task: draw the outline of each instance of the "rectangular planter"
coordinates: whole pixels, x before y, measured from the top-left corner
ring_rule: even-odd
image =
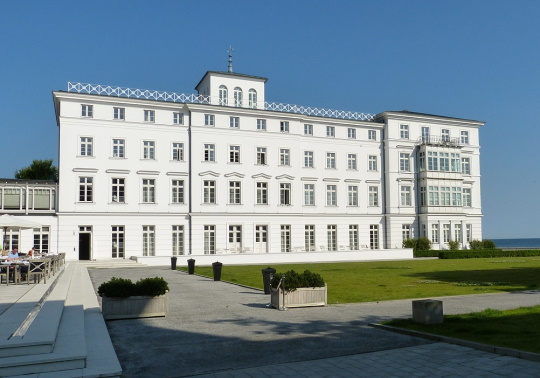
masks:
[[[282,293],[284,292],[280,287],[279,291],[274,290],[271,295],[271,303],[274,308],[282,309],[283,307],[288,308],[300,307],[323,306],[327,306],[327,287],[325,283],[325,287],[307,288],[299,288],[294,291]]]
[[[138,318],[151,317],[163,317],[168,315],[169,301],[169,294],[168,292],[163,295],[155,297],[139,296],[135,296],[123,298],[110,297],[102,297],[102,313],[105,320]]]

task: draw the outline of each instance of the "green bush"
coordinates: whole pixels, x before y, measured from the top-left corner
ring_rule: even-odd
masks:
[[[402,244],[402,248],[411,248],[415,249],[416,245],[416,240],[414,239],[409,239],[411,238],[403,240]]]
[[[101,284],[98,288],[98,293],[100,296],[113,297],[145,296],[149,296],[153,297],[165,294],[169,290],[167,282],[161,277],[147,278],[141,279],[134,284],[130,279],[118,278],[114,277],[108,281]]]
[[[482,241],[480,240],[472,240],[469,242],[469,246],[471,250],[478,250],[482,249]]]
[[[441,251],[438,255],[440,259],[453,259],[476,258],[487,258],[510,257],[521,257],[540,256],[540,249],[536,250],[512,250],[490,249],[485,249],[481,250],[475,250],[445,251]]]
[[[424,237],[421,237],[417,239],[416,244],[416,251],[427,251],[431,250],[431,242],[428,238]]]
[[[414,256],[415,258],[424,257],[439,257],[439,250],[422,250],[420,251],[414,251]]]
[[[473,240],[469,242],[470,249],[473,250],[495,249],[496,249],[496,244],[492,240],[486,239],[481,241],[479,240]]]
[[[284,273],[278,273],[274,274],[271,283],[272,288],[277,288],[283,276],[285,276],[283,289],[286,291],[293,291],[298,288],[307,287],[321,287],[325,285],[324,279],[318,273],[314,273],[306,269],[301,275],[293,270],[290,270]]]
[[[460,249],[460,242],[456,241],[449,241],[448,244],[450,250],[452,251],[456,251]]]

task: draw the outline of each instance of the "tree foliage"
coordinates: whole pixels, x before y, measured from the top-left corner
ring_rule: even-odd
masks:
[[[16,171],[15,174],[15,178],[19,179],[40,180],[51,180],[58,181],[58,170],[53,164],[53,159],[45,159],[43,160],[33,160],[32,164],[29,166]]]

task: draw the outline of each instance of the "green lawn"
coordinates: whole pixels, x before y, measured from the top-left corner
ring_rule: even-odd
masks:
[[[328,304],[349,303],[432,297],[536,289],[540,288],[540,257],[526,257],[522,258],[495,258],[444,260],[440,259],[376,262],[324,263],[271,265],[279,272],[284,272],[290,269],[300,272],[308,270],[321,274],[328,285]],[[262,277],[261,270],[268,266],[231,266],[223,265],[222,280],[233,282],[253,287],[262,288]],[[212,268],[196,266],[195,273],[212,277]]]
[[[411,319],[403,320],[395,320],[383,323],[391,326],[404,328],[439,335],[467,340],[485,344],[506,347],[540,354],[540,329],[538,325],[540,321],[540,306],[533,306],[503,311],[488,309],[481,312],[459,315],[445,315],[443,324],[425,325],[413,323]]]

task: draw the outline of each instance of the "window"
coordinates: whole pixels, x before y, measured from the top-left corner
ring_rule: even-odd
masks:
[[[257,108],[257,94],[256,90],[252,89],[250,89],[248,93],[248,97],[249,107],[252,108]]]
[[[240,146],[229,146],[229,162],[232,163],[240,163]]]
[[[370,249],[378,249],[379,247],[379,225],[375,224],[371,224],[373,225],[370,225]]]
[[[215,226],[213,225],[205,225],[204,228],[204,254],[206,255],[211,254],[215,254],[216,252],[215,239],[216,239],[215,230]]]
[[[92,118],[93,116],[93,105],[81,105],[81,116],[84,117]]]
[[[112,148],[112,157],[119,158],[124,158],[125,156],[125,140],[123,139],[113,139]]]
[[[404,206],[411,206],[411,187],[409,186],[402,186],[400,187],[401,197],[401,205]]]
[[[143,189],[143,193],[142,203],[155,203],[155,180],[153,179],[143,179],[142,181]]]
[[[172,160],[175,161],[183,161],[184,159],[184,145],[185,144],[176,142],[172,144]]]
[[[243,92],[241,88],[237,87],[235,87],[234,90],[234,105],[235,107],[239,107],[243,106]]]
[[[172,180],[171,183],[171,202],[177,204],[183,204],[184,202],[184,181],[182,180]]]
[[[226,86],[222,85],[219,88],[219,95],[218,104],[221,105],[227,105],[228,103],[228,90]]]
[[[208,204],[215,204],[216,202],[216,196],[215,198],[216,190],[216,182],[214,181],[208,180],[204,180],[203,183],[203,203]]]
[[[470,175],[471,173],[470,162],[470,158],[461,158],[462,165],[461,163],[462,172],[463,174]]]
[[[51,188],[30,188],[28,192],[29,194],[29,204],[28,208],[38,210],[55,210],[55,190]],[[21,207],[20,206],[17,200],[17,208]],[[8,189],[7,187],[4,191],[5,195]],[[22,195],[25,196],[24,189]],[[1,209],[1,199],[0,197],[0,207]],[[23,203],[26,201],[23,197]],[[0,196],[1,198],[1,190],[0,192]]]
[[[125,179],[123,178],[112,178],[112,189],[111,202],[116,203],[125,203]]]
[[[426,187],[420,187],[420,206],[425,206],[427,205],[426,196]]]
[[[26,190],[18,188],[5,188],[3,191],[4,209],[24,209],[26,204]],[[0,199],[1,201],[1,196]]]
[[[368,170],[371,171],[377,171],[377,156],[375,155],[369,155],[368,160]]]
[[[327,185],[326,192],[326,206],[337,206],[337,186],[335,185]]]
[[[257,130],[266,131],[266,119],[257,119]]]
[[[40,228],[33,228],[33,235],[34,239],[33,246],[35,248],[36,252],[47,253],[49,252],[49,245],[50,235],[49,237],[50,227],[48,226],[44,226]]]
[[[450,140],[450,130],[448,129],[442,129],[441,131],[442,141],[445,142],[449,142]]]
[[[124,248],[125,242],[124,244],[125,239],[124,226],[111,226],[111,258],[124,258]]]
[[[450,164],[449,153],[445,152],[440,152],[439,155],[440,167],[439,165],[440,171],[446,172],[449,172],[450,170]]]
[[[280,121],[280,132],[288,133],[289,131],[289,122],[287,121]]]
[[[184,123],[184,114],[179,112],[173,112],[173,124],[183,125]]]
[[[281,225],[281,251],[284,252],[290,252],[291,250],[291,226],[289,225]]]
[[[376,141],[377,139],[377,135],[376,130],[368,130],[368,138],[369,140],[373,140]]]
[[[424,143],[429,142],[430,138],[430,131],[429,127],[423,127],[422,126],[421,131],[422,140]]]
[[[378,187],[376,186],[369,186],[368,190],[369,194],[369,206],[374,207],[379,206],[378,195]]]
[[[459,187],[452,187],[452,206],[462,206],[462,197],[461,188]]]
[[[268,183],[266,182],[257,182],[256,185],[256,203],[259,205],[267,205],[268,203]]]
[[[156,159],[155,158],[155,142],[153,141],[143,141],[143,159],[152,160]]]
[[[91,177],[79,177],[79,202],[92,202],[93,200],[93,178]]]
[[[229,225],[228,228],[228,247],[230,248],[231,252],[242,251],[242,226],[240,225]]]
[[[348,128],[348,138],[351,139],[356,139],[356,129],[352,128]]]
[[[211,162],[215,162],[215,145],[213,144],[204,144],[204,161]]]
[[[407,153],[400,153],[399,156],[399,168],[401,172],[409,172],[410,170],[410,165],[409,154]]]
[[[326,126],[326,136],[329,137],[335,137],[335,127],[331,126]]]
[[[285,166],[290,166],[290,150],[288,149],[280,149],[280,164],[278,165]]]
[[[143,226],[143,256],[155,256],[155,227],[153,226]]]
[[[172,228],[172,255],[175,256],[180,255],[184,255],[184,226],[178,225],[173,225]]]
[[[85,156],[89,157],[93,156],[93,138],[91,137],[80,137],[80,156]]]
[[[327,245],[328,251],[336,251],[337,249],[337,225],[327,225]]]
[[[466,227],[466,242],[470,242],[472,239],[472,224],[467,224]]]
[[[460,134],[460,140],[461,144],[469,144],[469,132],[467,131],[461,131]]]
[[[454,227],[454,240],[461,243],[462,239],[461,234],[461,224],[455,224]]]
[[[259,165],[266,165],[267,163],[267,148],[263,147],[257,147],[256,152],[256,164]]]
[[[315,251],[315,225],[305,225],[305,250],[309,252],[310,251]]]
[[[409,125],[405,124],[401,124],[400,127],[400,138],[403,139],[409,139]]]
[[[438,171],[438,154],[437,152],[429,151],[428,152],[428,171]]]
[[[229,184],[229,204],[241,204],[241,182],[239,181],[230,181]]]
[[[121,107],[114,107],[113,110],[113,118],[116,120],[125,120],[125,108]]]
[[[240,128],[240,118],[238,117],[230,117],[230,128]]]
[[[358,250],[359,250],[358,235],[358,225],[349,225],[349,249],[353,251]]]
[[[7,240],[4,240],[5,244],[4,245],[5,249],[11,250],[19,247],[19,235],[20,231],[11,229],[7,231]],[[6,244],[7,244],[7,248],[6,248]]]
[[[461,165],[460,154],[458,153],[451,153],[450,156],[451,163],[451,167],[450,168],[452,172],[461,172]]]
[[[463,191],[463,206],[466,207],[471,207],[472,205],[471,189],[469,188],[464,188]]]
[[[402,224],[402,240],[412,239],[411,238],[411,225],[407,224]]]
[[[358,186],[354,185],[349,185],[348,188],[348,206],[358,206]]]
[[[205,118],[204,123],[205,126],[214,126],[215,124],[215,116],[210,114],[205,114]]]
[[[155,111],[151,110],[144,110],[144,121],[147,122],[154,123],[155,121]]]
[[[289,183],[280,183],[280,205],[291,205],[291,184]]]
[[[304,124],[304,135],[313,135],[313,125],[311,124]]]
[[[304,151],[304,167],[308,168],[312,168],[314,167],[313,162],[314,158],[314,154],[313,151]]]
[[[327,153],[326,156],[326,168],[329,169],[335,169],[336,167],[336,154],[334,153]]]
[[[355,154],[348,154],[347,157],[347,169],[352,170],[357,170],[357,155]]]
[[[450,240],[450,224],[443,224],[443,243],[448,243]]]
[[[432,224],[431,231],[431,239],[432,243],[439,243],[439,225],[437,224]]]
[[[304,205],[309,206],[314,206],[315,204],[315,185],[313,184],[304,184]]]

